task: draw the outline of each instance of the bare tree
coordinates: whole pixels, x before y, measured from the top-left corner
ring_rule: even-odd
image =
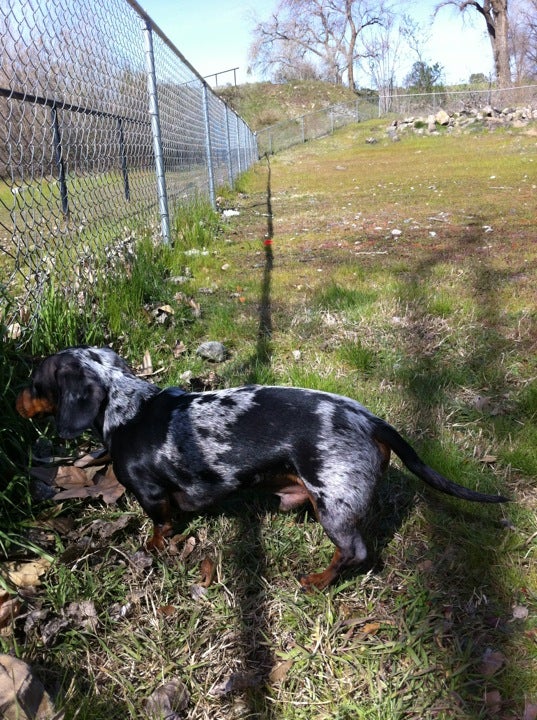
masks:
[[[534,78],[537,77],[537,0],[529,0],[528,9],[526,16],[528,27],[528,64],[530,76]]]
[[[281,0],[269,20],[258,22],[253,32],[254,38],[250,51],[251,64],[265,72],[279,71],[293,53],[303,62],[315,62],[320,67],[323,77],[341,85],[346,77],[349,87],[355,87],[355,66],[369,55],[367,48],[361,41],[368,29],[384,23],[388,12],[384,0],[377,2],[370,0]]]
[[[508,0],[464,0],[446,0],[437,5],[436,12],[443,7],[450,5],[457,7],[462,13],[472,8],[484,19],[492,50],[496,77],[500,88],[508,87],[511,83],[509,32]]]
[[[374,86],[378,90],[381,110],[386,113],[390,108],[392,94],[395,83],[395,78],[402,54],[402,48],[404,44],[408,45],[407,36],[411,29],[415,27],[415,23],[407,14],[399,18],[394,14],[387,16],[383,25],[377,25],[368,35],[364,42],[369,60],[369,68]]]
[[[509,38],[513,72],[517,84],[534,79],[537,75],[537,0],[515,0],[510,7]]]

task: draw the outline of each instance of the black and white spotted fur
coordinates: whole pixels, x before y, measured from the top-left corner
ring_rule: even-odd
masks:
[[[171,531],[171,505],[186,511],[198,511],[230,493],[257,482],[261,476],[273,475],[280,478],[271,490],[280,496],[282,509],[288,509],[310,500],[324,529],[337,548],[332,562],[325,572],[304,577],[303,586],[325,587],[344,566],[363,563],[367,551],[358,527],[367,515],[375,484],[388,463],[391,448],[411,471],[438,490],[467,500],[500,503],[506,498],[474,492],[447,480],[425,464],[394,428],[352,399],[328,393],[289,387],[248,386],[209,392],[185,392],[177,388],[161,389],[135,376],[123,360],[110,349],[70,348],[46,359],[34,373],[29,388],[21,393],[18,410],[27,417],[49,412],[55,415],[59,436],[69,439],[92,427],[102,438],[112,457],[114,469],[120,482],[132,491],[156,526],[152,546],[161,547],[162,537]],[[30,403],[40,401],[34,412]]]

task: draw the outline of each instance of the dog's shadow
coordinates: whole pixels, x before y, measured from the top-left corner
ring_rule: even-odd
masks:
[[[418,494],[415,489],[413,480],[406,474],[396,468],[391,467],[378,483],[369,508],[368,514],[363,523],[362,530],[368,551],[368,556],[365,563],[358,568],[347,571],[346,576],[350,577],[370,571],[379,572],[384,568],[384,552],[416,505]]]
[[[225,517],[233,520],[234,529],[222,551],[225,557],[225,575],[234,579],[228,584],[235,595],[240,631],[238,638],[241,646],[236,648],[241,657],[242,674],[246,678],[248,686],[236,688],[244,691],[253,717],[274,718],[272,705],[267,700],[267,686],[277,661],[266,637],[270,635],[270,613],[269,609],[271,588],[280,580],[274,578],[264,539],[267,518],[278,511],[279,498],[269,493],[259,492],[254,488],[229,496],[206,511],[203,516],[211,518]],[[359,579],[366,571],[381,571],[383,551],[398,531],[415,505],[416,493],[408,476],[393,467],[378,484],[368,517],[362,528],[369,552],[368,560],[362,566],[346,570],[339,581],[347,582],[353,578]],[[298,523],[316,522],[312,509],[307,506],[285,514]]]

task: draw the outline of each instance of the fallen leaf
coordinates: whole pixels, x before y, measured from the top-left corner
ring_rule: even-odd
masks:
[[[70,619],[75,627],[85,629],[83,630],[96,631],[98,624],[98,618],[96,609],[93,601],[88,600],[77,602],[73,602],[69,604],[65,612],[66,616]]]
[[[198,303],[192,298],[190,298],[188,302],[192,310],[192,315],[196,318],[200,318],[202,313],[201,309],[201,305]]]
[[[165,717],[168,720],[179,720],[188,706],[190,697],[185,685],[179,679],[172,679],[172,680],[158,687],[145,701],[145,710],[149,717],[155,720],[160,720]]]
[[[90,486],[93,484],[91,480],[83,469],[73,466],[58,466],[54,483],[57,487],[68,490]]]
[[[528,619],[529,612],[528,608],[524,606],[520,605],[515,605],[513,608],[513,619],[522,620]]]
[[[173,308],[168,304],[164,304],[166,305],[159,306],[156,311],[167,314],[171,315],[175,314]]]
[[[89,480],[87,483],[74,485],[66,489],[62,489],[53,496],[53,499],[59,502],[69,499],[78,498],[95,498],[101,496],[106,504],[112,504],[116,502],[118,498],[122,496],[126,489],[117,481],[111,465],[108,466],[105,474],[98,473],[94,476],[93,481]]]
[[[48,528],[61,535],[67,535],[73,528],[74,524],[74,520],[73,516],[60,516],[47,519],[39,522],[38,527]]]
[[[90,453],[87,453],[74,461],[74,466],[82,468],[86,468],[95,465],[104,465],[112,461],[108,453],[104,448],[100,448],[100,449]]]
[[[496,690],[492,690],[485,693],[485,704],[489,713],[492,715],[497,715],[500,713],[502,704],[500,691]]]
[[[34,674],[32,668],[21,660],[8,655],[0,655],[0,708],[2,712],[2,717],[6,720],[44,720],[48,719],[61,720],[64,716],[63,712],[57,713],[50,697],[42,684]]]
[[[22,328],[19,322],[14,322],[7,326],[7,337],[11,340],[15,340],[20,338],[22,334]]]
[[[172,617],[176,612],[176,608],[171,605],[165,605],[157,608],[156,612],[157,616],[161,617],[166,618]]]
[[[380,623],[374,622],[376,623],[366,623],[362,629],[361,628],[361,632],[367,635],[370,634],[374,634],[378,631],[380,627]]]
[[[274,684],[275,683],[280,682],[285,679],[287,675],[293,664],[293,660],[287,660],[279,663],[272,669],[269,675],[269,682]]]
[[[6,578],[17,587],[32,587],[40,584],[40,578],[49,569],[51,562],[43,557],[32,561],[26,562],[13,561],[0,565],[0,575]]]
[[[137,573],[144,574],[152,565],[154,561],[153,555],[142,548],[141,550],[136,551],[133,555],[129,557],[130,565],[130,569]]]
[[[200,584],[193,584],[190,588],[190,594],[192,599],[197,602],[203,598],[207,595],[207,588]]]
[[[214,578],[215,573],[216,569],[216,562],[211,558],[207,557],[202,560],[200,567],[201,575],[201,579],[200,586],[207,588],[211,585]]]
[[[103,501],[107,504],[115,504],[120,497],[125,493],[125,488],[116,478],[112,465],[109,465],[104,476],[99,477],[96,483],[96,493],[102,496]]]
[[[523,716],[523,720],[537,720],[537,704],[526,702]]]
[[[260,677],[252,674],[244,673],[233,673],[230,677],[214,685],[209,692],[212,696],[222,696],[249,688],[256,687],[260,685],[262,681]]]
[[[110,538],[117,533],[124,529],[129,523],[131,519],[130,515],[125,514],[113,521],[99,520],[95,520],[90,525],[90,529],[92,534],[102,540]]]
[[[13,619],[18,616],[22,607],[22,603],[19,598],[13,596],[6,592],[0,592],[0,628],[3,628],[11,624]],[[0,706],[1,708],[1,701]]]
[[[196,538],[193,536],[189,536],[186,540],[181,550],[177,552],[180,561],[184,561],[191,554],[195,548],[196,544]],[[176,549],[178,549],[176,543]]]
[[[502,668],[506,661],[505,655],[499,651],[493,651],[492,649],[488,648],[483,655],[481,664],[479,670],[480,673],[486,677],[490,677],[496,673]]]
[[[187,351],[187,347],[184,343],[183,341],[177,341],[173,349],[173,354],[176,359],[186,352]]]
[[[153,367],[152,360],[150,352],[146,350],[143,357],[142,364],[142,368],[139,374],[142,376],[148,376],[152,375],[153,371]]]
[[[434,568],[433,560],[429,559],[425,559],[427,560],[424,560],[418,564],[418,569],[422,572],[427,573],[431,572]]]

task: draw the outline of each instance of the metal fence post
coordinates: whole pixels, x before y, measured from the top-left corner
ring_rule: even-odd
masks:
[[[210,201],[212,206],[216,207],[215,185],[212,152],[209,106],[208,89],[207,83],[204,82],[202,87],[203,89],[203,103],[205,127],[205,138],[208,176],[209,192]]]
[[[238,115],[235,115],[236,127],[238,142],[237,152],[238,170],[239,175],[242,171],[242,158],[241,158],[240,129],[239,119]]]
[[[170,244],[170,229],[168,203],[165,174],[157,90],[157,86],[153,45],[152,26],[148,19],[142,19],[142,25],[145,42],[147,81],[149,100],[149,110],[153,139],[159,208],[161,220],[162,236],[165,243]]]
[[[124,185],[125,200],[130,201],[130,187],[129,183],[127,159],[123,127],[122,118],[118,116],[117,121],[118,140],[120,152],[121,166]]]
[[[58,118],[58,114],[56,106],[52,104],[51,111],[53,138],[54,156],[58,171],[58,177],[62,210],[65,216],[69,215],[68,194],[64,161],[61,140],[61,135]]]
[[[228,177],[231,188],[233,186],[234,179],[233,175],[232,152],[230,132],[229,121],[229,109],[227,105],[225,107],[226,137],[226,141],[228,162],[227,161],[228,169]]]

